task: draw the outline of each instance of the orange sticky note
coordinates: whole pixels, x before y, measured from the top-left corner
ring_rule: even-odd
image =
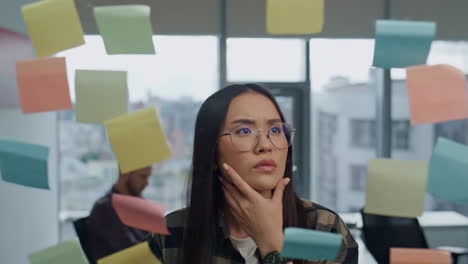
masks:
[[[65,58],[45,58],[41,59],[20,61],[16,62],[16,68],[17,82],[21,106],[23,113],[30,113],[63,110],[72,108],[69,91],[66,69]]]
[[[452,66],[443,64],[439,65],[429,66],[425,65],[410,67],[407,68],[407,83],[412,125],[440,122],[468,118],[468,96],[466,90],[466,80],[463,72]]]
[[[116,194],[112,194],[112,204],[120,219],[125,225],[146,231],[166,235],[170,234],[165,223],[164,214],[165,209],[162,204],[152,201],[126,195]]]
[[[430,249],[412,248],[390,248],[390,264],[418,264],[422,263],[427,264],[452,264],[451,252],[444,250]]]

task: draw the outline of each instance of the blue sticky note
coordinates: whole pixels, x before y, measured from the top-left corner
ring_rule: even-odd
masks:
[[[49,150],[47,147],[0,138],[0,173],[3,180],[8,182],[35,188],[49,189],[48,178],[48,156]]]
[[[281,254],[284,257],[289,258],[309,260],[335,260],[339,252],[342,241],[342,236],[339,234],[314,230],[299,228],[286,228],[284,232],[284,245]]]
[[[448,201],[468,204],[468,147],[464,145],[454,142],[444,138],[439,138],[436,145],[429,165],[428,188],[428,192],[434,196]]]
[[[376,20],[376,29],[375,44],[373,66],[387,69],[392,68],[404,68],[410,66],[426,64],[432,41],[434,39],[436,31],[436,23],[432,22],[385,20]]]

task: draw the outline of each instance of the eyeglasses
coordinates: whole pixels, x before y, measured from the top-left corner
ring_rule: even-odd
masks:
[[[259,142],[260,135],[259,133],[263,130],[257,130],[255,126],[248,124],[243,124],[234,128],[231,132],[220,135],[220,137],[229,135],[231,140],[232,145],[238,150],[242,152],[249,151],[253,149],[257,146]],[[273,146],[279,149],[287,148],[292,144],[294,136],[295,129],[288,123],[281,122],[273,125],[269,128],[267,133],[267,137]]]

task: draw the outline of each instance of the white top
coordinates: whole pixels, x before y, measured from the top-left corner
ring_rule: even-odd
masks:
[[[230,239],[233,245],[239,252],[244,259],[246,264],[259,264],[258,259],[256,255],[255,254],[257,247],[254,240],[253,239],[249,237],[241,239],[238,239],[231,236],[229,236]]]

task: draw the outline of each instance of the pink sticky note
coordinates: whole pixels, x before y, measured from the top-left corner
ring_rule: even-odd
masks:
[[[46,58],[42,59],[19,61],[16,64],[16,73],[19,96],[23,113],[30,113],[63,110],[72,108],[69,91],[66,69],[65,58]]]
[[[412,125],[440,122],[468,118],[468,96],[466,90],[466,80],[463,72],[452,66],[448,65],[438,65],[430,66],[426,65],[407,67],[407,83]]]
[[[165,207],[159,203],[132,196],[117,194],[112,194],[112,204],[120,219],[125,225],[146,231],[165,235],[170,234],[165,223],[164,215]]]
[[[444,250],[433,249],[411,248],[390,248],[390,264],[418,264],[422,263],[429,264],[448,264],[452,263],[451,252]]]

